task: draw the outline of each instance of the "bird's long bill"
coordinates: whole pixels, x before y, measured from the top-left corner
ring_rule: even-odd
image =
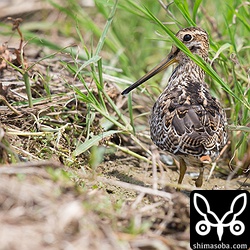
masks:
[[[127,94],[135,88],[137,87],[154,76],[155,75],[165,69],[172,64],[178,61],[176,59],[176,54],[171,52],[166,59],[162,60],[160,64],[155,67],[145,75],[137,81],[122,92],[122,95],[126,95]]]

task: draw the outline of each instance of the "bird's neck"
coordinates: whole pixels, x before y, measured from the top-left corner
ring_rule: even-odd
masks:
[[[175,68],[169,80],[169,83],[170,85],[183,83],[191,81],[199,82],[200,83],[204,83],[205,73],[199,66],[190,59],[188,61],[181,63]]]

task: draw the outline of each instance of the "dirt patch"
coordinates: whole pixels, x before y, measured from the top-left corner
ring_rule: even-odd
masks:
[[[33,167],[33,173],[26,174],[29,167],[11,167],[7,169],[2,167],[0,186],[0,202],[1,206],[0,215],[1,228],[0,233],[1,249],[45,249],[66,249],[70,247],[74,249],[101,249],[126,249],[136,249],[135,246],[152,245],[162,242],[161,235],[170,230],[176,231],[177,225],[183,232],[188,226],[188,216],[187,199],[180,193],[170,194],[172,201],[148,195],[142,195],[137,192],[129,192],[121,188],[119,194],[111,194],[110,187],[104,187],[96,189],[82,188],[71,181],[69,174],[58,168],[52,175],[50,169],[46,169]],[[184,214],[171,214],[180,203],[184,204],[185,220],[179,217]],[[81,181],[86,182],[86,187],[97,182],[82,177]],[[19,171],[18,175],[11,175],[2,173],[9,171]],[[151,244],[148,238],[153,238],[155,243]],[[152,232],[159,231],[158,235]],[[143,238],[147,240],[143,244]]]
[[[121,164],[122,160],[104,162],[95,174],[87,175],[80,170],[75,171],[53,162],[38,163],[33,165],[25,166],[25,163],[1,168],[0,183],[0,235],[1,249],[69,249],[126,249],[187,249],[189,245],[189,202],[188,193],[177,192],[172,188],[166,186],[164,191],[152,189],[151,169],[145,170],[145,165]],[[205,182],[205,187],[210,189],[215,188],[223,189],[227,186],[234,189],[245,179],[240,177],[229,182],[220,178],[212,178],[209,182]],[[177,174],[175,170],[168,169],[166,174],[175,180]],[[186,178],[186,184],[189,185],[190,178]],[[245,188],[250,185],[249,181],[245,184]],[[158,177],[160,181],[161,174],[159,171]]]

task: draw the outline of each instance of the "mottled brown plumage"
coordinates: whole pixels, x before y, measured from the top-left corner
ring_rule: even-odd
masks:
[[[204,164],[214,161],[227,141],[227,136],[226,127],[227,122],[225,113],[220,104],[210,93],[207,84],[204,82],[205,72],[184,53],[175,46],[173,46],[167,58],[143,77],[128,88],[122,94],[126,94],[136,87],[167,67],[171,64],[177,62],[178,66],[174,70],[170,78],[167,86],[154,105],[150,119],[150,125],[151,137],[154,143],[160,148],[168,152],[180,162],[180,176],[178,182],[181,185],[186,170],[186,166],[192,166],[199,167],[200,171],[200,175],[196,181],[196,186],[200,187],[202,185]],[[207,61],[208,55],[209,43],[207,33],[202,29],[195,27],[191,27],[180,30],[175,36],[182,41],[192,53],[198,55]]]

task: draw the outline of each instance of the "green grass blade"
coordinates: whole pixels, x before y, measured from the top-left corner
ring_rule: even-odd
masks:
[[[238,131],[250,133],[250,127],[244,126],[240,126],[230,125],[228,126],[229,130],[234,131]]]
[[[25,84],[26,94],[27,92],[29,107],[31,108],[33,107],[33,103],[32,99],[31,88],[29,78],[28,72],[24,72],[23,76]]]
[[[129,93],[128,98],[128,106],[130,119],[130,123],[132,127],[133,131],[134,135],[135,133],[135,128],[134,123],[133,112],[132,97],[132,93]]]
[[[85,152],[93,146],[96,145],[98,145],[99,142],[105,138],[117,133],[118,133],[122,132],[118,130],[109,130],[111,131],[106,131],[100,134],[93,136],[91,139],[87,140],[83,143],[78,146],[73,152],[73,156],[75,157]]]
[[[192,15],[193,13],[192,18],[195,23],[196,21],[196,17],[198,9],[202,1],[203,0],[195,0],[193,10],[193,11]]]
[[[191,18],[188,8],[188,4],[186,0],[174,0],[174,2],[178,8],[181,12],[183,16],[187,22],[190,26],[196,26],[196,25],[195,21]]]
[[[115,2],[113,6],[107,21],[105,25],[104,29],[102,33],[97,46],[95,51],[94,55],[99,55],[100,52],[103,46],[106,39],[105,39],[107,35],[107,33],[110,27],[114,17],[116,11],[117,5],[118,0],[115,0]]]
[[[75,76],[76,77],[82,70],[83,69],[90,65],[91,64],[97,63],[101,58],[99,55],[94,55],[94,56],[89,59],[89,60],[82,64],[80,68],[76,71]]]

